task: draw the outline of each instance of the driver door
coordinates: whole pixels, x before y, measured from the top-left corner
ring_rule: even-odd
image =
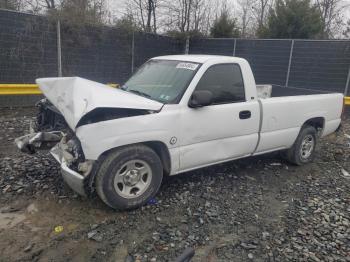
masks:
[[[192,108],[188,107],[184,108],[181,114],[181,133],[180,158],[180,170],[183,171],[192,169],[249,155],[254,151],[258,141],[259,120],[260,116],[259,109],[259,105],[257,101],[246,101],[244,83],[240,67],[238,64],[217,64],[208,68],[198,83],[195,90],[205,90],[210,91],[213,95],[213,101],[211,105],[198,108]]]

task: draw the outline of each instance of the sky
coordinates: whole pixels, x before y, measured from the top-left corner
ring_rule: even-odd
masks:
[[[126,0],[107,0],[107,8],[114,14],[118,16],[118,17],[122,15],[124,10],[124,2],[125,4]]]

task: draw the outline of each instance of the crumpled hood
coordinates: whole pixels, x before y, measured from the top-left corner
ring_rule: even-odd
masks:
[[[97,108],[113,108],[136,109],[141,109],[158,111],[162,108],[163,104],[159,102],[130,93],[119,89],[113,88],[103,84],[77,77],[65,77],[61,78],[45,78],[37,79],[36,82],[43,93],[52,104],[61,112],[69,126],[74,130],[81,118],[89,112]]]

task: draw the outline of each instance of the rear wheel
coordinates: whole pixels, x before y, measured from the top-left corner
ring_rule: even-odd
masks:
[[[121,210],[137,208],[143,205],[156,194],[161,184],[163,173],[161,161],[156,153],[149,147],[142,145],[134,145],[121,148],[110,152],[103,161],[97,174],[96,181],[96,190],[101,199],[108,205],[113,208]]]
[[[314,158],[316,146],[317,138],[317,132],[315,128],[311,126],[307,126],[303,127],[298,136],[294,144],[291,148],[287,150],[286,155],[287,160],[292,163],[298,165],[302,165],[311,162]]]

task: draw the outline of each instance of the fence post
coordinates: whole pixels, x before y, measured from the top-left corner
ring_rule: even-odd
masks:
[[[134,71],[134,59],[135,43],[135,34],[133,30],[132,36],[131,51],[131,73],[135,72]]]
[[[349,66],[347,78],[345,87],[344,94],[346,96],[350,96],[349,89],[350,75],[350,66]]]
[[[190,38],[188,35],[186,38],[185,49],[185,53],[186,55],[189,54],[189,50]]]
[[[234,44],[233,55],[235,58],[236,54],[236,45],[237,39],[236,38],[234,40]]]
[[[293,55],[294,44],[294,40],[292,40],[291,45],[289,59],[287,74],[286,79],[285,86],[288,87],[289,81],[290,72],[292,59]]]
[[[61,37],[61,31],[60,20],[57,20],[57,25],[56,29],[57,33],[57,59],[58,73],[58,77],[62,77],[62,54]]]

